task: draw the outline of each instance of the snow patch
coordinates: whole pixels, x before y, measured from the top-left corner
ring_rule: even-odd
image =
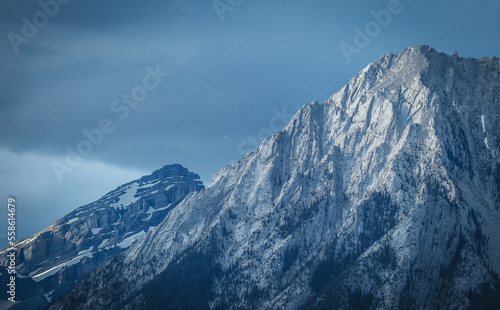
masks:
[[[40,268],[36,269],[36,270],[29,273],[28,277],[31,277],[40,271],[42,268]]]
[[[89,249],[78,252],[78,255],[81,255],[90,253],[93,249],[95,247],[91,246]]]
[[[54,290],[53,290],[46,294],[42,291],[44,290],[42,288],[41,291],[44,296],[46,300],[46,301],[50,303],[52,298],[52,293],[53,295]]]
[[[132,245],[135,241],[139,240],[140,238],[146,234],[146,232],[145,231],[141,231],[125,239],[121,242],[115,245],[121,248],[127,248]]]
[[[89,258],[93,257],[93,253],[85,253],[58,265],[47,270],[39,274],[35,275],[31,277],[35,282],[39,282],[45,279],[46,278],[56,274],[64,267],[68,267],[77,264],[85,257],[89,257]]]
[[[92,228],[91,231],[94,235],[98,234],[102,228],[103,227],[99,228]]]
[[[148,183],[141,186],[140,187],[141,189],[150,188],[158,184],[158,182],[159,184],[161,180],[157,180],[159,181],[153,181],[152,183]]]
[[[168,209],[169,207],[170,209],[171,204],[169,204],[166,206],[161,208],[155,209],[150,206],[147,212],[148,216],[147,218],[143,219],[143,221],[146,221],[151,219],[153,213],[156,212]]]
[[[119,220],[118,218],[117,222],[110,224],[111,225],[118,225],[120,222],[122,217],[120,213],[119,215]]]
[[[17,245],[26,244],[24,243],[29,243],[36,239],[35,237],[33,238],[29,238],[21,241],[17,243]]]
[[[152,215],[156,210],[150,206],[149,207],[149,208],[147,212],[146,212],[148,215],[148,217],[144,219],[143,220],[143,221],[147,221],[151,219]]]
[[[110,239],[105,238],[107,239],[104,239],[98,247],[98,249],[102,249],[106,244],[109,240]]]
[[[79,221],[79,217],[76,217],[71,219],[65,224],[70,224],[77,221],[78,219]]]
[[[136,194],[139,187],[139,183],[135,182],[126,187],[125,192],[124,194],[120,195],[117,202],[115,203],[110,204],[110,208],[118,209],[126,207],[136,202],[140,197],[134,197]]]

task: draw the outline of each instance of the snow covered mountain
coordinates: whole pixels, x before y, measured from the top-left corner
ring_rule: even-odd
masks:
[[[156,229],[85,277],[79,284],[51,305],[50,309],[386,309],[492,309],[500,294],[500,60],[494,57],[475,59],[440,53],[427,46],[415,46],[395,54],[386,54],[363,70],[344,87],[323,103],[306,104],[283,130],[265,139],[260,146],[233,165],[225,166],[215,175],[210,188],[189,195],[169,213]]]
[[[69,289],[85,275],[100,265],[109,258],[124,251],[149,231],[153,231],[165,217],[187,194],[204,188],[199,176],[176,164],[166,166],[149,175],[123,185],[112,191],[93,203],[80,207],[36,234],[17,242],[17,300],[23,300],[11,309],[40,309]],[[0,255],[0,266],[8,266],[8,258],[4,255]],[[9,276],[5,271],[1,277]]]

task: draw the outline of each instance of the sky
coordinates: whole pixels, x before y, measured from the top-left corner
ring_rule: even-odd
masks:
[[[319,0],[195,0],[108,1],[84,0],[3,0],[0,5],[0,198],[5,207],[0,213],[0,247],[7,246],[8,197],[16,199],[16,237],[21,238],[37,232],[76,208],[96,200],[122,184],[148,174],[168,164],[178,163],[199,174],[206,186],[220,167],[238,160],[255,147],[268,135],[283,128],[295,112],[305,103],[326,100],[368,64],[386,53],[395,53],[410,46],[426,44],[446,53],[456,52],[467,57],[500,56],[500,1],[444,0],[422,1],[400,0],[369,1]]]

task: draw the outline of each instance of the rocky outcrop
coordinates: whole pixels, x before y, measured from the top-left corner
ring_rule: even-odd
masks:
[[[55,222],[39,233],[24,239],[16,243],[17,270],[17,300],[23,301],[14,308],[40,309],[72,287],[84,276],[99,266],[108,259],[124,251],[149,232],[154,230],[170,211],[188,194],[204,188],[199,176],[176,164],[166,166],[149,175],[123,185],[108,193],[100,199],[90,204],[78,208],[61,219]],[[8,260],[3,253],[0,257],[0,265],[7,266]],[[7,273],[2,273],[2,277],[6,277]]]

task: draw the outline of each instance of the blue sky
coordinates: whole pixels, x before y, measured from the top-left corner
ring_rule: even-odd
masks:
[[[413,45],[428,44],[445,53],[457,52],[466,57],[500,56],[500,1],[395,1],[268,1],[230,0],[212,1],[120,1],[44,0],[40,1],[6,0],[0,4],[0,91],[0,195],[6,206],[9,195],[15,197],[18,205],[18,232],[21,237],[37,232],[76,207],[93,201],[121,184],[149,173],[167,164],[178,163],[199,174],[207,186],[215,172],[223,165],[237,160],[269,134],[283,127],[288,119],[305,103],[324,100],[337,91],[364,67],[385,53],[396,52]],[[7,212],[0,215],[0,246],[5,245],[6,222]],[[82,151],[81,160],[67,159],[70,150]],[[342,47],[351,46],[347,53]]]

